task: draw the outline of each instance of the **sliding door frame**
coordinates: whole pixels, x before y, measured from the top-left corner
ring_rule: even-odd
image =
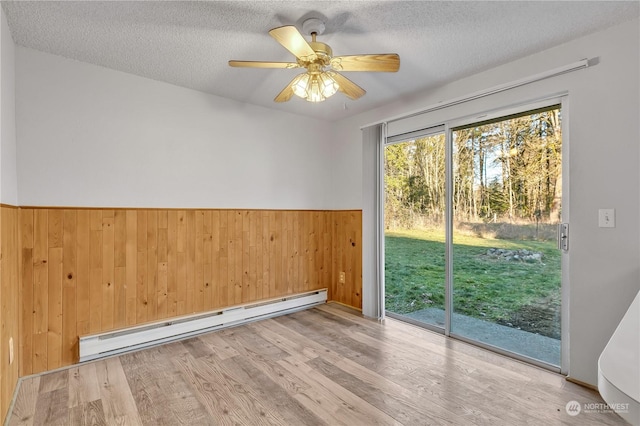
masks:
[[[410,140],[417,137],[444,132],[445,136],[445,313],[444,329],[415,321],[415,324],[442,333],[446,336],[470,343],[534,365],[566,375],[569,369],[569,252],[561,252],[561,363],[559,367],[488,344],[477,341],[451,332],[452,326],[453,302],[453,200],[451,196],[453,187],[453,136],[452,129],[475,123],[496,119],[556,105],[560,106],[562,117],[561,127],[562,133],[562,197],[561,222],[569,223],[569,107],[568,94],[564,92],[508,106],[494,109],[459,118],[454,118],[437,123],[427,124],[420,130],[384,138],[381,142],[379,159],[380,185],[378,224],[381,239],[378,257],[382,276],[384,281],[385,258],[384,245],[384,150],[387,145]],[[384,310],[384,289],[381,296]],[[401,315],[389,315],[405,320]]]

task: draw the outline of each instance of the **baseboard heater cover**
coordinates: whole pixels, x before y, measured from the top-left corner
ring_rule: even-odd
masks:
[[[245,305],[183,317],[168,319],[164,321],[111,332],[79,337],[79,348],[80,362],[84,362],[150,346],[190,337],[200,334],[253,321],[274,317],[306,309],[326,303],[327,299],[327,289],[316,291]]]

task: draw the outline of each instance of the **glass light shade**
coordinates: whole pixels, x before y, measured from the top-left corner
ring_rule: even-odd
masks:
[[[310,80],[310,84],[306,100],[310,102],[320,102],[326,100],[321,90],[321,87],[318,75],[313,75]]]
[[[320,102],[336,93],[339,87],[337,82],[333,78],[330,72],[324,72],[319,74],[312,74],[306,73],[298,75],[291,84],[291,87],[295,95],[305,99],[310,102]]]
[[[339,87],[338,83],[332,77],[331,73],[328,72],[320,74],[319,77],[321,84],[321,90],[324,97],[327,98],[335,94]]]
[[[308,90],[310,77],[312,77],[308,73],[304,73],[299,75],[292,83],[292,87],[294,94],[302,98],[306,98]]]

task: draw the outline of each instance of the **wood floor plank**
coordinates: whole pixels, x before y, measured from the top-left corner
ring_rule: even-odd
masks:
[[[194,358],[197,358],[211,355],[211,348],[207,345],[201,340],[196,337],[194,338],[188,339],[181,342],[184,346]]]
[[[212,424],[242,424],[275,425],[287,425],[284,420],[251,395],[246,383],[240,383],[231,377],[213,356],[206,359],[197,360],[189,356],[173,359],[176,364],[190,380],[197,392],[198,397],[213,420]]]
[[[11,415],[8,422],[8,426],[21,425],[33,425],[36,405],[39,396],[40,378],[41,377],[37,376],[30,379],[21,381],[19,388]]]
[[[205,424],[204,408],[194,393],[187,377],[175,367],[174,360],[189,355],[180,342],[155,348],[148,351],[142,351],[123,357],[122,365],[128,379],[137,406],[140,413],[145,413],[144,423],[149,424],[165,423],[178,425]],[[154,409],[148,407],[159,407]],[[149,411],[153,413],[147,415]]]
[[[97,400],[101,398],[100,387],[96,373],[96,363],[89,363],[74,367],[69,369],[69,407],[71,408]]]
[[[101,399],[80,404],[70,409],[69,416],[69,424],[76,425],[106,426],[107,424]]]
[[[378,408],[402,423],[410,425],[425,422],[432,425],[461,424],[465,423],[458,415],[447,410],[438,410],[435,406],[426,404],[415,394],[400,386],[396,386],[391,382],[380,377],[373,383],[355,375],[348,373],[320,357],[308,362],[311,367],[346,389]]]
[[[612,412],[581,413],[573,418],[565,410],[566,402],[604,403],[596,392],[566,381],[562,376],[396,320],[388,319],[380,323],[363,318],[360,313],[338,305],[325,305],[316,308],[207,334],[23,379],[17,391],[16,400],[7,424],[60,425],[106,424],[111,425],[312,425],[467,425],[621,425],[626,423]],[[283,225],[275,233],[288,229]]]
[[[59,371],[53,372],[45,375],[41,377],[39,392],[41,393],[45,393],[60,389],[66,389],[68,382],[68,370],[61,370]]]
[[[296,340],[296,336],[291,334],[289,330],[285,327],[279,327],[279,323],[273,322],[267,325],[263,322],[258,322],[248,325],[247,327],[253,330],[262,337],[289,354],[295,354],[298,359],[305,357],[307,361],[318,356],[318,352],[313,349],[301,343],[300,340]]]
[[[210,333],[199,337],[201,338],[199,339],[211,349],[211,355],[216,356],[217,358],[222,360],[239,355],[237,351],[231,347],[231,345],[221,337],[220,333]]]
[[[272,380],[245,357],[240,356],[221,361],[227,372],[238,381],[244,384],[248,384],[255,397],[263,403],[273,408],[278,414],[284,418],[286,424],[322,425],[326,423],[312,412],[307,409]]]
[[[264,345],[261,344],[257,346],[253,345],[254,342],[240,339],[234,339],[232,345],[242,357],[251,361],[258,369],[290,394],[296,394],[308,388],[309,385],[300,381],[297,377],[289,372],[279,364],[273,362],[282,359],[291,355],[281,351],[274,353],[272,350],[265,354],[264,349]],[[229,340],[228,336],[225,340]]]
[[[106,421],[110,424],[130,424],[135,425],[142,424],[137,409],[121,364],[119,358],[109,358],[96,363],[96,374],[101,387],[101,398]]]
[[[67,405],[68,397],[68,390],[64,388],[60,388],[49,392],[40,393],[36,406],[34,417],[34,425],[59,425],[63,426],[68,424],[68,409]]]
[[[402,424],[390,416],[325,376],[321,374],[308,365],[305,360],[293,356],[277,362],[286,367],[290,372],[311,385],[311,389],[316,395],[312,398],[319,403],[324,402],[324,410],[335,411],[335,417],[339,417],[339,423],[349,425],[353,424],[374,425],[398,425]],[[304,404],[313,410],[313,404]],[[304,398],[299,396],[298,400],[304,403]],[[305,391],[302,395],[307,396],[309,391]]]

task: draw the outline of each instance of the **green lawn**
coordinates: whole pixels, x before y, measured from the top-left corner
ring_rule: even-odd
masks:
[[[518,326],[523,329],[552,337],[559,337],[560,283],[560,254],[554,242],[521,241],[483,238],[457,234],[454,239],[454,312],[503,324]],[[387,232],[385,236],[385,262],[386,310],[402,314],[430,307],[444,309],[444,232],[423,230]],[[487,249],[492,248],[525,249],[543,253],[542,261],[533,262],[507,261],[487,256]]]

